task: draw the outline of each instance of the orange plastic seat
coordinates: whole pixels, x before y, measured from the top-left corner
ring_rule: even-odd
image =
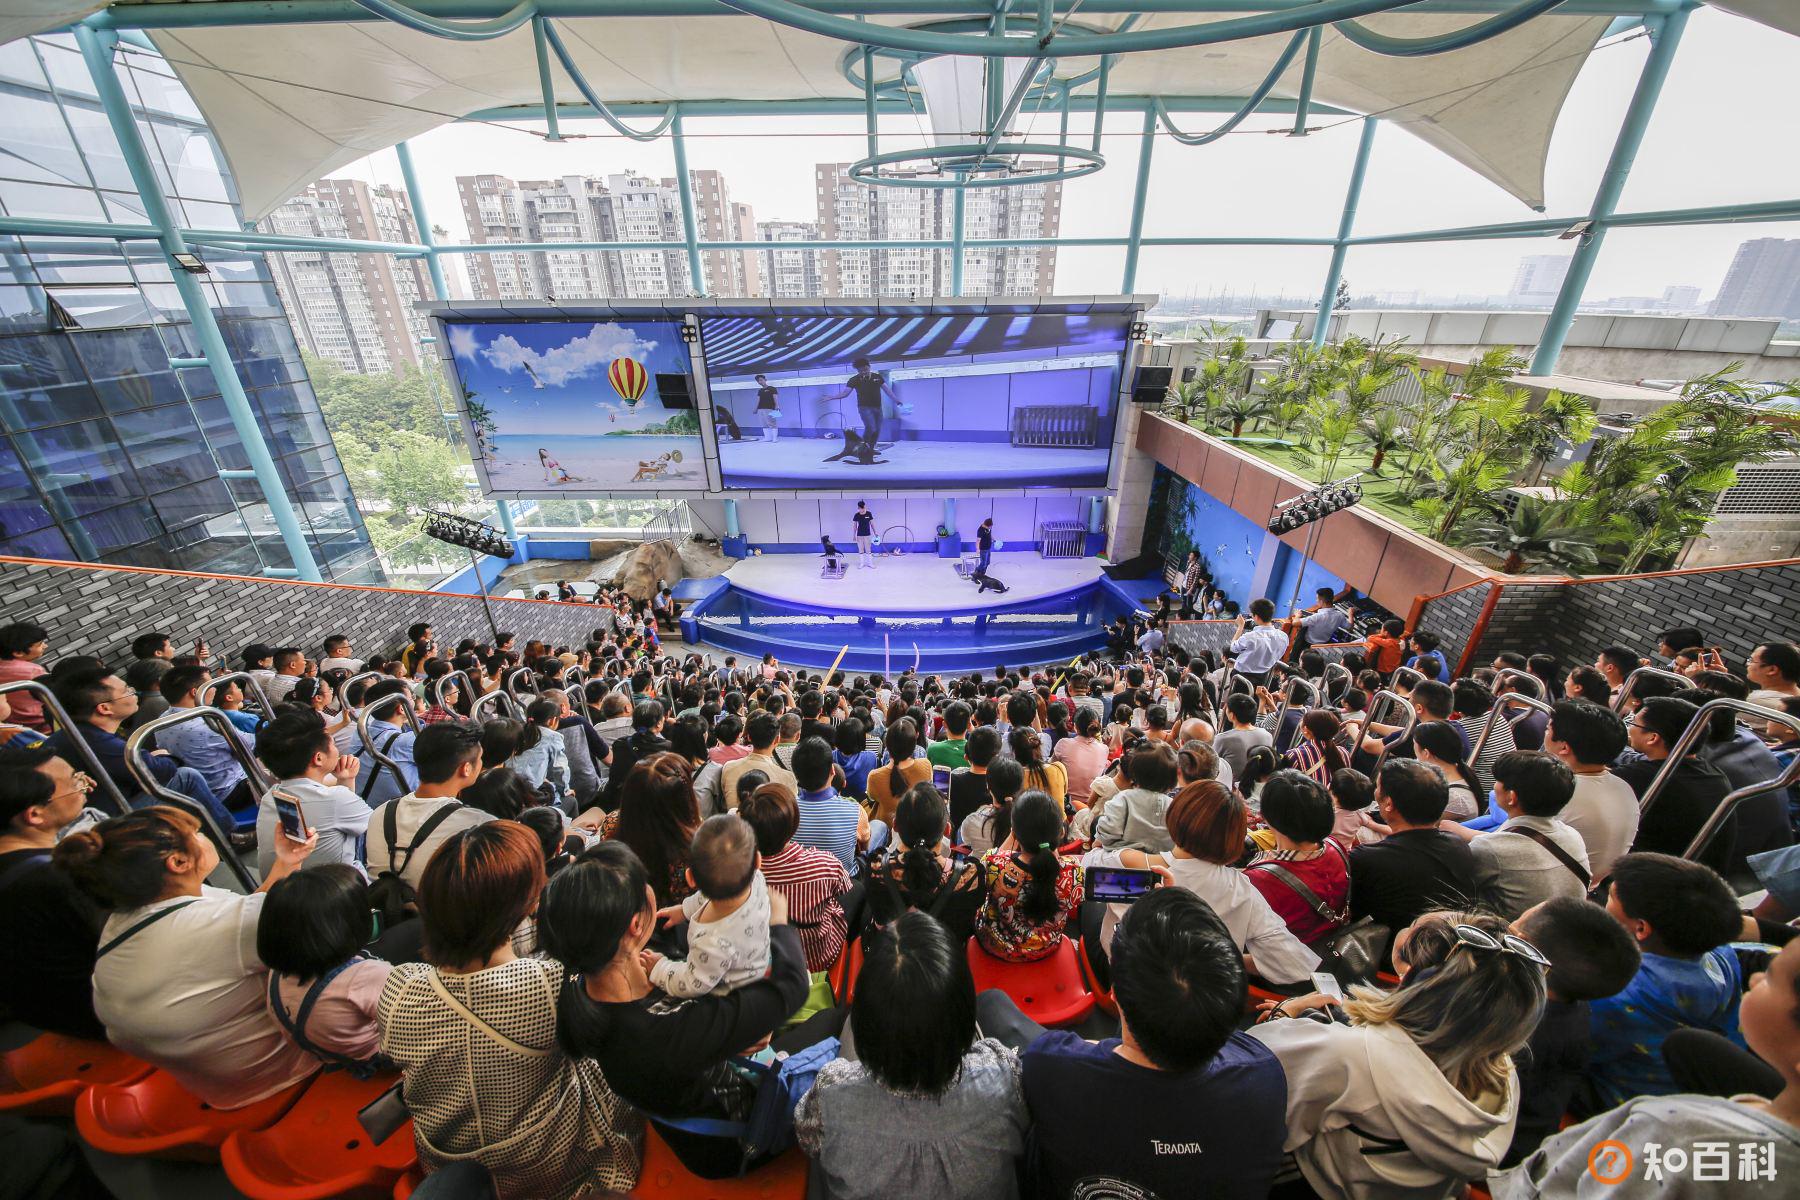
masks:
[[[29,1043],[0,1056],[0,1112],[21,1116],[70,1116],[81,1093],[96,1084],[124,1082],[139,1078],[153,1069],[149,1065],[103,1042],[45,1032]]]
[[[1076,955],[1082,981],[1093,995],[1099,1008],[1108,1015],[1117,1018],[1119,1013],[1116,1001],[1110,990],[1099,985],[1095,979],[1092,966],[1084,950],[1078,945]]]
[[[359,1111],[391,1087],[397,1078],[390,1073],[362,1081],[340,1070],[318,1076],[289,1111],[266,1129],[231,1132],[220,1148],[220,1160],[229,1181],[250,1200],[326,1200],[351,1197],[379,1200],[392,1194],[395,1182],[418,1162],[410,1119],[380,1144],[374,1144],[358,1119]]]
[[[967,946],[967,957],[977,992],[993,988],[1001,989],[1017,1004],[1023,1014],[1047,1028],[1077,1024],[1095,1007],[1096,998],[1088,988],[1074,941],[1065,937],[1051,955],[1035,962],[1015,963],[996,958],[983,950],[977,939],[971,938]]]
[[[717,1180],[701,1179],[688,1171],[651,1125],[647,1125],[639,1182],[629,1195],[650,1200],[805,1200],[809,1167],[807,1160],[798,1148],[793,1148],[740,1178]]]
[[[838,1006],[848,1006],[853,999],[855,982],[863,962],[862,938],[856,938],[848,941],[830,970],[829,975]]]
[[[222,1143],[235,1131],[267,1128],[291,1108],[307,1086],[304,1082],[246,1107],[229,1111],[218,1111],[189,1092],[167,1072],[154,1069],[136,1081],[92,1086],[77,1099],[74,1116],[79,1134],[95,1150],[122,1156],[148,1156],[196,1161],[215,1161]]]
[[[393,1200],[407,1200],[418,1186],[423,1182],[424,1175],[419,1169],[415,1168],[404,1173],[395,1181],[391,1194]]]

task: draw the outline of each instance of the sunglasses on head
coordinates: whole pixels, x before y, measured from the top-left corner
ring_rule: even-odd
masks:
[[[1503,934],[1497,937],[1476,926],[1465,924],[1453,925],[1453,931],[1459,945],[1470,947],[1477,950],[1510,953],[1546,968],[1551,966],[1550,960],[1530,942],[1510,933]]]

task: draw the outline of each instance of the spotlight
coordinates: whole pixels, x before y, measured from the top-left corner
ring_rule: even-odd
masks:
[[[510,557],[514,551],[511,542],[495,529],[479,522],[455,515],[428,511],[425,524],[425,534],[435,540],[500,557]]]
[[[683,323],[680,327],[680,337],[684,344],[691,344],[698,342],[700,334],[697,325],[690,323]]]
[[[1266,526],[1269,532],[1278,535],[1292,532],[1326,516],[1359,503],[1363,492],[1357,475],[1344,480],[1323,484],[1307,492],[1290,498],[1280,503]]]
[[[194,274],[204,274],[209,273],[210,268],[198,254],[188,251],[171,253],[170,257],[173,262],[184,271]]]
[[[1128,331],[1129,340],[1136,341],[1147,341],[1150,336],[1150,327],[1147,322],[1138,321],[1131,324]]]

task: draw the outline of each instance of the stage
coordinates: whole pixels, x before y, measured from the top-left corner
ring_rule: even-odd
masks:
[[[998,663],[1017,666],[1057,663],[1104,646],[1107,626],[1138,605],[1131,591],[1104,577],[1101,559],[1043,559],[1035,552],[1003,552],[993,556],[989,574],[1009,587],[1007,593],[978,593],[978,585],[956,574],[956,560],[921,554],[878,557],[874,568],[858,568],[853,550],[842,579],[821,578],[821,555],[775,554],[747,558],[734,565],[681,619],[685,640],[756,659],[772,651],[782,663],[815,668],[827,666],[847,647],[842,667],[854,671],[896,671],[916,664],[927,673],[990,670]]]
[[[725,488],[763,488],[822,487],[861,483],[880,488],[929,487],[980,481],[982,486],[1106,487],[1109,448],[1014,447],[1003,441],[908,440],[883,443],[875,464],[865,465],[853,459],[821,461],[844,447],[842,435],[828,439],[785,434],[774,444],[761,441],[754,430],[746,428],[743,442],[722,437],[719,443],[720,465]]]
[[[1082,590],[1102,577],[1101,559],[1043,559],[1036,551],[995,553],[989,574],[1010,589],[1002,595],[989,591],[977,597],[977,584],[956,575],[956,560],[921,554],[877,557],[874,569],[858,567],[853,541],[838,541],[848,567],[842,579],[821,579],[822,555],[768,554],[742,559],[727,571],[724,579],[737,590],[782,603],[867,615],[929,615],[965,612],[982,607],[1031,603]]]

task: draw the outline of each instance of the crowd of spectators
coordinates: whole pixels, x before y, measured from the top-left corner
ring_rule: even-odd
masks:
[[[0,627],[0,679],[45,682],[68,723],[23,691],[0,696],[0,1007],[41,1030],[106,1040],[164,1070],[211,1108],[240,1109],[331,1069],[399,1070],[424,1168],[471,1164],[498,1196],[560,1198],[631,1190],[649,1124],[691,1172],[715,1179],[755,1168],[739,1136],[773,1067],[824,1052],[791,1123],[821,1196],[1452,1197],[1473,1181],[1506,1198],[1575,1194],[1595,1143],[1756,1142],[1761,1180],[1800,1173],[1800,863],[1794,795],[1772,786],[1796,755],[1800,648],[1771,640],[1734,665],[1697,629],[1670,629],[1579,664],[1511,653],[1458,674],[1439,639],[1401,626],[1323,654],[1348,622],[1280,622],[1256,600],[1222,656],[1127,636],[1115,654],[1058,667],[892,678],[713,660],[657,641],[656,611],[614,613],[577,647],[499,637],[440,647],[429,624],[413,625],[396,657],[360,658],[342,635],[315,648],[251,644],[231,663],[161,632],[135,639],[129,663],[59,653],[39,626]],[[1039,1029],[1006,992],[973,981],[1072,952],[1119,1017],[1073,1030]],[[1091,899],[1094,881],[1124,870],[1153,883],[1132,904]],[[215,885],[222,857],[239,856],[261,883],[252,893]],[[1606,1194],[1651,1194],[1640,1173]]]

